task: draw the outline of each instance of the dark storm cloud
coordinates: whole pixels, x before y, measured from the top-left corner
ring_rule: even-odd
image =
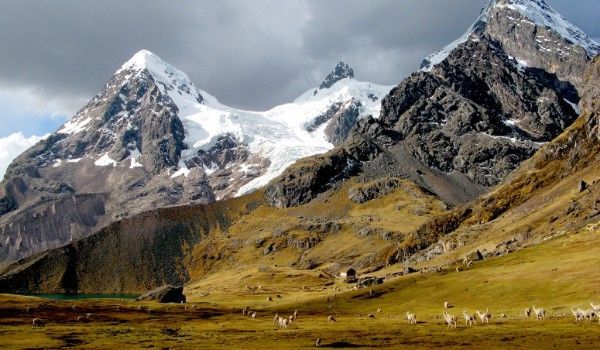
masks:
[[[135,52],[143,48],[149,49],[188,74],[197,85],[213,94],[226,104],[244,108],[261,109],[290,100],[317,83],[340,58],[355,68],[356,78],[393,85],[415,69],[425,55],[440,48],[463,33],[478,14],[485,1],[475,0],[283,1],[183,1],[113,0],[93,1],[71,0],[55,1],[7,0],[0,3],[0,90],[27,90],[43,103],[45,99],[59,102],[68,110],[72,111],[99,90],[114,71]],[[554,0],[549,3],[592,36],[600,38],[600,30],[596,21],[600,14],[600,3],[596,0]]]

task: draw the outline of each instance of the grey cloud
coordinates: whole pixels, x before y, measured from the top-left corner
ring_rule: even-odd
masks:
[[[314,85],[341,59],[353,66],[358,79],[394,85],[416,68],[425,55],[440,48],[461,34],[477,15],[485,0],[378,0],[374,1],[344,0],[301,0],[293,1],[259,0],[200,1],[188,2],[135,0],[123,1],[116,0],[88,1],[72,0],[52,1],[14,0],[0,2],[0,89],[34,89],[42,99],[69,101],[67,109],[82,99],[93,96],[120,65],[139,49],[147,48],[186,72],[195,83],[229,105],[254,109],[262,109],[290,100]],[[553,0],[549,3],[593,37],[600,37],[597,19],[600,15],[599,2],[595,0]]]

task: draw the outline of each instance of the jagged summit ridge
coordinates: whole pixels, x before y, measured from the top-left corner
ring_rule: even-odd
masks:
[[[340,60],[335,67],[334,70],[329,73],[321,83],[319,87],[320,90],[329,88],[339,81],[346,78],[354,78],[354,71],[350,66]]]

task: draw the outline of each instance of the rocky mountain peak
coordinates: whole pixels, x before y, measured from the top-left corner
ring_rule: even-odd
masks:
[[[482,37],[486,37],[499,43],[502,49],[511,57],[515,58],[523,68],[529,68],[540,69],[548,73],[557,75],[560,84],[566,84],[578,90],[581,90],[583,72],[588,62],[600,52],[600,45],[589,37],[581,30],[566,20],[543,0],[491,0],[482,10],[480,15],[462,36],[439,51],[426,57],[423,61],[421,67],[423,71],[431,71],[433,67],[443,61],[459,46],[471,40],[476,41]]]
[[[150,75],[156,83],[160,85],[167,93],[170,91],[178,91],[180,95],[190,95],[199,102],[202,102],[203,98],[201,94],[196,89],[187,74],[176,68],[163,60],[157,55],[147,50],[143,49],[134,54],[129,60],[125,62],[115,74],[116,77],[122,73],[127,73],[126,78],[130,79],[132,75],[138,76],[146,73]]]
[[[569,22],[543,0],[494,0],[491,5],[496,9],[508,9],[516,12],[530,20],[532,24],[541,26],[545,28],[553,30],[565,39],[584,48],[588,52],[588,57],[592,58],[600,52],[600,45],[589,37],[580,29]]]
[[[329,88],[339,81],[346,78],[354,78],[354,73],[352,68],[344,62],[340,61],[335,67],[325,78],[321,83],[319,87],[320,90]]]

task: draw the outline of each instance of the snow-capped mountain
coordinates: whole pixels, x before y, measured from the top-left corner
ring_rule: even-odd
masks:
[[[196,87],[187,75],[146,50],[141,50],[121,66],[101,91],[56,132],[18,157],[7,170],[0,198],[5,197],[16,204],[0,214],[0,227],[3,231],[0,260],[18,258],[83,236],[114,219],[163,206],[195,202],[204,203],[244,194],[263,186],[298,159],[325,152],[344,140],[352,126],[360,119],[369,116],[378,117],[382,99],[392,87],[354,80],[352,68],[340,62],[318,87],[307,91],[294,101],[263,111],[246,111],[225,106],[207,92]],[[93,204],[84,205],[76,219],[46,214],[65,204],[65,197],[80,198],[84,195],[88,201],[93,196]],[[46,233],[40,226],[47,225],[49,219],[60,233]],[[70,216],[78,210],[69,204]],[[32,232],[39,232],[41,237],[32,238]]]
[[[532,68],[539,68],[551,73],[556,73],[559,78],[569,81],[578,87],[582,84],[580,78],[588,60],[600,53],[600,45],[589,37],[581,30],[565,19],[543,0],[492,0],[482,9],[481,14],[469,29],[462,36],[439,51],[428,56],[422,63],[422,70],[429,71],[437,64],[441,62],[459,45],[470,39],[477,40],[477,36],[486,35],[500,43],[505,51],[522,65]]]
[[[327,151],[336,143],[343,140],[349,129],[357,120],[368,115],[378,117],[381,98],[385,96],[392,87],[356,81],[351,68],[340,62],[321,84],[319,88],[309,90],[294,101],[263,112],[246,111],[228,107],[206,92],[195,87],[185,73],[181,72],[145,49],[137,53],[119,69],[105,89],[109,91],[117,87],[120,91],[109,124],[94,110],[94,105],[108,97],[98,96],[57,132],[79,140],[81,134],[105,130],[108,138],[113,138],[111,146],[95,147],[82,154],[72,155],[75,159],[61,159],[55,154],[48,155],[47,162],[53,162],[54,166],[61,166],[63,161],[72,162],[83,157],[92,158],[96,166],[135,167],[144,168],[146,163],[144,137],[136,137],[140,133],[139,108],[143,103],[139,94],[130,97],[123,93],[132,80],[143,79],[152,79],[164,100],[161,105],[171,106],[171,112],[182,123],[172,131],[173,142],[180,150],[180,154],[175,154],[158,169],[152,160],[149,171],[155,173],[165,167],[170,178],[187,177],[193,172],[203,173],[209,176],[217,171],[226,169],[230,172],[242,172],[237,176],[246,178],[235,192],[230,185],[224,194],[216,193],[216,199],[248,192],[265,184],[297,159]],[[229,139],[231,145],[244,148],[247,153],[242,159],[217,161],[206,155],[224,146],[220,141]],[[119,145],[117,141],[120,133],[126,133],[130,137]]]

